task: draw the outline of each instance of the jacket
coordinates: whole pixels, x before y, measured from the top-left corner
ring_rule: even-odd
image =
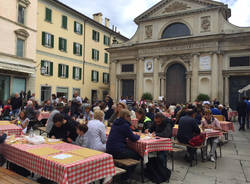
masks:
[[[153,132],[155,132],[156,136],[167,138],[171,138],[172,136],[172,130],[173,126],[172,121],[168,118],[164,118],[164,119],[160,125],[156,125],[155,122],[150,130],[151,134]]]
[[[177,136],[177,138],[181,143],[188,144],[189,140],[190,140],[195,136],[200,134],[200,129],[194,118],[190,117],[192,116],[185,115],[185,116],[181,118],[179,122],[179,126]]]
[[[122,151],[127,149],[127,139],[128,139],[133,142],[135,142],[140,139],[140,136],[133,134],[132,130],[130,128],[130,123],[124,119],[122,118],[120,118],[116,120],[112,126],[107,142],[106,147],[107,152],[111,154],[113,153],[117,153],[122,152]]]
[[[142,130],[142,133],[144,133],[146,129],[150,130],[152,128],[153,124],[152,120],[148,117],[147,116],[143,119],[145,120],[140,120],[138,123],[138,129]]]

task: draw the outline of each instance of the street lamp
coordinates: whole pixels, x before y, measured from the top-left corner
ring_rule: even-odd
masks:
[[[44,67],[41,67],[40,71],[41,69],[41,74],[44,75],[45,74],[47,69],[45,68],[47,67],[42,66]]]

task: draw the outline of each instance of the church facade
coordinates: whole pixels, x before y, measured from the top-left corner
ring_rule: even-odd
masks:
[[[239,98],[238,90],[250,84],[250,28],[237,27],[228,21],[231,15],[231,11],[226,4],[209,0],[163,0],[136,18],[135,22],[138,26],[136,33],[129,41],[121,44],[116,44],[108,50],[111,56],[110,86],[111,96],[117,100],[122,96],[133,96],[135,100],[139,100],[144,92],[152,93],[154,100],[158,100],[159,96],[164,96],[168,103],[180,103],[191,102],[195,100],[199,94],[208,94],[212,100],[216,98],[221,102],[234,108]]]

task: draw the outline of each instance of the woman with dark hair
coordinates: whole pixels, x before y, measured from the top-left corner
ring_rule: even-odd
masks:
[[[29,119],[27,116],[27,114],[25,110],[24,110],[20,112],[18,117],[17,119],[12,121],[12,123],[16,124],[17,126],[22,128],[23,130],[21,131],[25,134],[26,134],[28,125],[30,120]]]
[[[115,109],[115,111],[108,121],[110,123],[112,123],[121,116],[120,115],[121,110],[126,109],[127,109],[127,107],[124,103],[120,102],[121,103],[118,103]]]

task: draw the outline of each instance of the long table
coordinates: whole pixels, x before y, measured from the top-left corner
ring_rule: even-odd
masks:
[[[22,128],[17,126],[18,125],[12,124],[8,121],[0,121],[0,134],[1,136],[4,132],[5,133],[9,136],[13,135],[20,136],[21,136],[22,132]]]
[[[105,178],[111,179],[115,174],[115,168],[112,156],[108,154],[96,151],[70,144],[61,142],[56,143],[47,143],[39,145],[33,145],[20,143],[12,144],[3,144],[3,154],[7,160],[27,169],[46,178],[56,182],[59,184],[76,184],[89,183]],[[71,157],[62,159],[58,157],[66,157],[71,156]]]

